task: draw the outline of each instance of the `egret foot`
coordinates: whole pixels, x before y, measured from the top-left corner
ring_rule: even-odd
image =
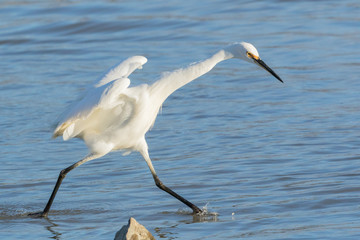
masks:
[[[43,212],[38,212],[34,213],[29,213],[28,216],[35,218],[43,218],[47,217],[48,213],[46,212],[47,213]]]
[[[194,205],[191,207],[193,211],[193,215],[200,215],[204,213],[204,211],[199,208],[195,205]]]

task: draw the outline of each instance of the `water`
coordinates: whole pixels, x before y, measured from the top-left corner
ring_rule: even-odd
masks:
[[[358,239],[360,235],[360,156],[359,152],[360,138],[360,94],[360,53],[359,2],[355,0],[334,1],[184,1],[2,1],[0,9],[0,129],[1,133],[0,146],[0,239],[113,239],[116,232],[132,216],[149,229],[157,239]],[[112,153],[102,158],[85,164],[69,174],[61,187],[48,219],[35,219],[27,217],[28,213],[41,210],[46,203],[60,170],[81,159],[88,151],[80,140],[65,141],[49,139],[58,115],[73,101],[106,69],[125,57],[140,54],[150,59],[143,69],[130,76],[133,84],[153,82],[160,74],[205,58],[231,42],[244,40],[253,43],[258,49],[261,56],[284,80],[282,84],[265,72],[247,63],[234,60],[221,63],[211,72],[174,93],[165,103],[153,129],[147,136],[153,162],[161,179],[169,186],[201,207],[207,205],[209,211],[219,213],[217,217],[200,218],[192,217],[188,209],[179,202],[156,188],[146,164],[137,152],[125,157],[118,153]]]

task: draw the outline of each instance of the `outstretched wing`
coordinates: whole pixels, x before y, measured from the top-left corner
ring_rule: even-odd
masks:
[[[116,113],[119,117],[122,111],[122,107],[125,107],[125,104],[120,96],[123,92],[130,84],[130,80],[126,77],[130,75],[136,68],[140,68],[147,61],[145,57],[137,56],[127,59],[118,65],[114,67],[106,74],[102,77],[100,81],[88,90],[83,99],[76,103],[67,111],[63,114],[54,132],[53,137],[55,138],[62,135],[64,140],[66,140],[75,137],[88,127],[85,120],[96,111],[100,109],[106,110],[117,107]]]

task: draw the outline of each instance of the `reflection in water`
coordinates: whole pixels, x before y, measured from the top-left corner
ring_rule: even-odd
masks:
[[[50,232],[52,236],[50,238],[58,240],[58,239],[62,239],[60,238],[62,234],[54,229],[55,228],[59,225],[56,224],[48,218],[45,218],[49,224],[48,226],[45,226],[48,231]]]
[[[206,214],[197,215],[193,215],[192,223],[207,222],[217,222],[218,220],[218,214],[216,213],[204,213]],[[190,223],[191,222],[186,222],[188,223]],[[185,222],[187,221],[183,221]]]
[[[177,234],[178,236],[176,229],[181,224],[189,224],[205,222],[217,222],[218,220],[218,214],[214,213],[209,213],[198,215],[193,215],[187,211],[178,211],[178,214],[190,216],[192,215],[192,220],[190,217],[186,220],[179,221],[179,222],[173,225],[164,227],[155,227],[154,230],[159,238],[172,239],[178,239]],[[172,232],[171,229],[175,229]]]
[[[27,216],[29,213],[23,210],[19,211],[18,206],[12,206],[15,208],[10,208],[5,211],[0,210],[0,220],[3,220],[15,227],[16,225],[20,224],[22,227],[17,231],[25,236],[35,236],[31,239],[39,239],[36,234],[37,234],[35,229],[39,229],[38,231],[43,231],[37,227],[41,226],[51,234],[45,234],[46,238],[55,239],[61,239],[62,233],[55,229],[60,226],[49,218],[35,218]],[[14,239],[14,234],[10,239]],[[7,238],[1,238],[4,239],[9,239]]]
[[[161,238],[172,240],[177,238],[175,233],[174,232],[170,232],[168,226],[166,229],[161,227],[158,227],[154,228],[154,230],[156,234],[159,237],[157,238],[163,239]],[[175,225],[171,227],[169,228],[176,228],[177,226],[178,225]]]

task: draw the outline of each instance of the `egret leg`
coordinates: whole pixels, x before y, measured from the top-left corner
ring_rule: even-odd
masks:
[[[192,209],[194,214],[197,214],[202,213],[202,210],[198,207],[192,203],[175,192],[163,184],[158,177],[153,166],[150,158],[147,151],[143,151],[145,152],[141,152],[141,153],[143,156],[149,167],[154,179],[156,186],[160,188],[162,190],[166,192],[174,197]]]
[[[153,177],[155,181],[156,186],[160,188],[162,190],[168,193],[176,198],[185,204],[192,209],[194,214],[202,213],[202,210],[198,207],[192,203],[176,193],[162,183],[156,174],[154,175],[153,173]]]
[[[68,167],[60,171],[60,173],[52,193],[47,203],[47,204],[42,212],[32,213],[29,214],[29,216],[38,217],[47,217],[49,211],[56,195],[59,188],[63,180],[67,174],[68,173],[72,170],[86,162],[94,159],[100,157],[99,155],[91,154],[90,155]]]

